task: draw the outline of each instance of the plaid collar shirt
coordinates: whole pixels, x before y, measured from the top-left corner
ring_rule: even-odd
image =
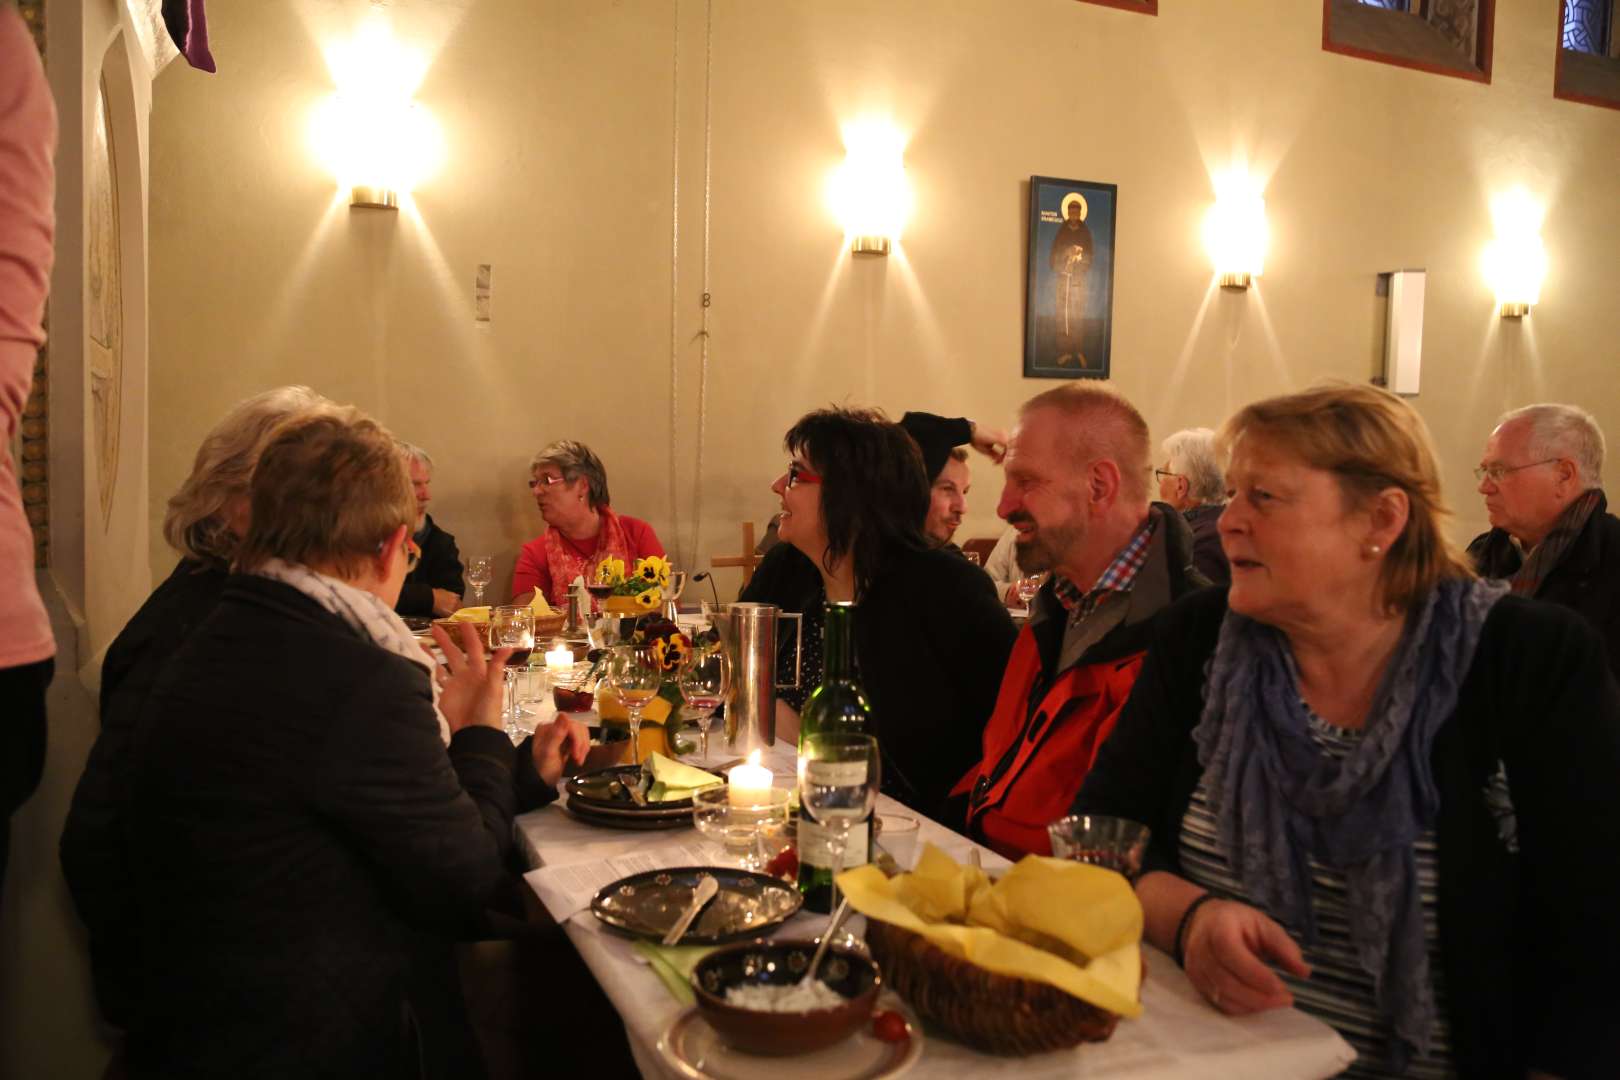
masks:
[[[1146,562],[1150,542],[1156,523],[1155,518],[1150,514],[1144,523],[1104,570],[1090,589],[1084,593],[1068,579],[1058,575],[1053,575],[1053,592],[1057,600],[1069,613],[1068,620],[1070,625],[1077,624],[1092,614],[1108,593],[1130,591],[1140,570]]]

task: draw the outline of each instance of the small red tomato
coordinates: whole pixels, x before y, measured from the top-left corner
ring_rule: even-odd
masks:
[[[790,845],[771,860],[766,867],[766,872],[770,875],[790,881],[796,881],[798,875],[799,863],[795,848]]]
[[[909,1038],[909,1026],[904,1016],[899,1012],[888,1010],[880,1010],[873,1014],[873,1034],[881,1041],[892,1043],[903,1042]]]

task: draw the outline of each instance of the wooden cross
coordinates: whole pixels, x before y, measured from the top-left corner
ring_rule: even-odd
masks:
[[[741,568],[744,587],[748,584],[755,569],[762,560],[762,556],[756,554],[755,525],[753,521],[744,521],[741,526],[743,554],[734,556],[715,556],[710,559],[711,568]]]

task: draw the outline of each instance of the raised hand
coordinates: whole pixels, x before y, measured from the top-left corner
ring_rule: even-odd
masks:
[[[504,729],[501,713],[505,662],[512,650],[504,647],[487,660],[476,624],[465,623],[460,626],[461,645],[457,646],[441,626],[434,625],[431,632],[448,661],[449,675],[441,683],[441,694],[438,704],[453,734],[467,726],[479,725]]]
[[[559,713],[554,722],[537,727],[531,741],[531,751],[537,772],[546,783],[555,785],[561,776],[566,763],[582,764],[590,748],[589,733],[583,725]]]

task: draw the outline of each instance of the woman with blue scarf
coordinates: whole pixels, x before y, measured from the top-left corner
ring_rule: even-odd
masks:
[[[1230,591],[1204,590],[1166,612],[1127,708],[1077,799],[1076,812],[1117,815],[1149,824],[1154,835],[1139,888],[1149,941],[1175,956],[1212,1006],[1234,1015],[1292,1004],[1332,1024],[1359,1052],[1351,1076],[1620,1077],[1620,704],[1598,638],[1577,618],[1477,579],[1446,536],[1438,466],[1422,419],[1396,396],[1369,387],[1334,385],[1256,403],[1236,414],[1221,435],[1232,456],[1220,538],[1233,570]]]

